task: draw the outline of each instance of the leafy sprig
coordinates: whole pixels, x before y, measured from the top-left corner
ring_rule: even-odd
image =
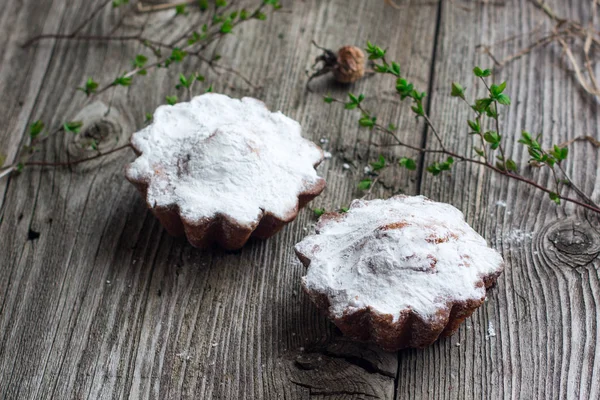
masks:
[[[226,0],[214,0],[214,14],[209,16],[206,23],[199,25],[199,29],[184,29],[185,33],[175,40],[150,38],[141,35],[116,35],[122,21],[107,35],[90,35],[81,33],[87,25],[109,5],[113,8],[121,8],[130,4],[130,0],[106,0],[88,14],[72,33],[63,33],[44,34],[33,37],[24,44],[24,49],[43,39],[72,40],[82,40],[92,42],[137,42],[146,50],[132,56],[131,69],[117,76],[111,81],[103,85],[90,76],[77,90],[89,97],[96,96],[112,88],[132,86],[139,77],[147,75],[156,68],[169,68],[174,65],[180,64],[188,57],[196,58],[218,73],[224,71],[238,76],[251,87],[256,87],[250,80],[233,68],[217,64],[221,56],[215,52],[214,45],[225,35],[231,34],[239,24],[252,20],[264,20],[268,17],[265,12],[269,9],[276,11],[282,7],[279,0],[257,0],[257,6],[252,10],[241,9],[233,10]],[[30,162],[31,156],[38,151],[39,143],[56,133],[63,131],[78,135],[83,125],[77,121],[62,122],[59,128],[52,131],[47,130],[41,121],[35,121],[29,128],[29,141],[23,148],[13,164],[5,166],[0,165],[0,178],[32,165],[47,166],[60,166],[66,163],[40,162]],[[192,94],[192,87],[195,82],[204,82],[204,76],[198,73],[190,75],[181,72],[176,89],[186,89],[190,98]],[[177,16],[186,16],[191,12],[191,5],[181,3],[172,5]],[[211,8],[208,0],[198,0],[197,6],[201,13]],[[174,104],[180,100],[176,95],[165,96],[166,104]],[[94,157],[68,162],[68,166],[96,158],[104,154],[99,152]],[[94,139],[87,141],[94,150],[98,150],[98,142]],[[104,153],[105,155],[130,146],[126,145]],[[152,120],[152,114],[146,114],[146,123]],[[210,92],[214,89],[210,84],[204,91]],[[206,56],[211,51],[212,55]]]
[[[548,168],[554,177],[554,188],[549,188],[519,173],[518,163],[508,156],[504,148],[504,137],[501,132],[500,115],[500,106],[510,106],[512,99],[506,94],[507,82],[489,83],[488,79],[492,76],[492,70],[475,67],[472,74],[483,83],[487,91],[485,97],[477,98],[471,103],[467,100],[467,89],[457,81],[451,84],[450,95],[463,101],[475,114],[474,118],[466,121],[469,134],[479,137],[479,146],[473,146],[474,157],[457,153],[446,146],[436,126],[430,118],[424,105],[425,92],[419,92],[407,78],[401,74],[400,66],[395,62],[388,62],[385,49],[367,41],[366,51],[376,73],[393,76],[395,80],[395,91],[401,100],[410,100],[411,110],[417,119],[422,119],[435,138],[435,145],[423,148],[402,142],[395,132],[395,127],[392,123],[387,126],[380,124],[374,114],[364,107],[366,97],[362,94],[349,94],[349,101],[339,100],[328,95],[323,98],[326,103],[343,103],[346,110],[360,110],[358,125],[392,137],[397,145],[416,151],[422,156],[426,154],[441,155],[444,159],[433,161],[424,168],[431,175],[438,175],[446,171],[450,171],[457,162],[466,162],[481,165],[497,173],[527,184],[547,193],[550,200],[558,204],[564,201],[573,203],[600,214],[600,208],[584,193],[578,188],[566,173],[561,164],[568,156],[568,148],[558,145],[553,145],[550,150],[544,150],[538,138],[524,131],[519,142],[525,146],[530,156],[530,165]],[[411,157],[403,156],[398,162],[399,166],[416,171],[418,163]],[[369,177],[361,180],[358,185],[359,190],[371,191],[376,180]],[[392,164],[387,162],[382,155],[378,160],[370,164],[375,172]],[[578,198],[568,197],[565,193],[565,186],[574,189]],[[494,128],[488,129],[489,124]]]

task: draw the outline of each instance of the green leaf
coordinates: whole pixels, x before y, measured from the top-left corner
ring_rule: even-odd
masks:
[[[247,10],[243,9],[242,9],[239,16],[241,21],[247,20],[249,15]]]
[[[198,5],[201,11],[206,11],[209,7],[208,0],[198,0]]]
[[[552,192],[548,194],[550,195],[549,196],[552,201],[559,205],[561,201],[560,195],[558,193]]]
[[[438,163],[437,162],[430,165],[426,168],[428,172],[435,176],[439,175],[441,172],[441,170]]]
[[[345,109],[350,110],[354,109],[358,107],[358,105],[357,103],[349,102],[347,103],[345,103]]]
[[[179,82],[181,82],[177,85],[176,86],[177,89],[180,89],[181,87],[190,88],[192,84],[194,81],[194,75],[191,75],[188,79],[184,74],[180,73],[179,76]]]
[[[43,122],[39,120],[33,122],[30,126],[29,131],[29,135],[32,140],[37,138],[42,132],[45,126]]]
[[[176,15],[186,15],[190,14],[186,11],[186,4],[179,4],[175,6]]]
[[[223,34],[227,34],[231,32],[233,28],[233,22],[232,20],[228,18],[223,23],[220,28],[220,32]]]
[[[531,136],[528,132],[524,131],[522,131],[522,135],[521,139],[518,140],[518,142],[527,146],[531,146],[533,144],[533,140]]]
[[[370,115],[364,114],[363,115],[359,121],[359,125],[363,127],[367,127],[371,129],[375,126],[376,120],[376,119],[377,118],[373,117],[368,116]]]
[[[450,170],[454,162],[454,160],[452,157],[448,157],[446,161],[444,162],[435,162],[431,164],[427,167],[427,171],[431,173],[431,174],[435,176],[440,174],[442,171],[446,171]]]
[[[465,99],[465,95],[464,93],[465,89],[458,83],[454,82],[452,83],[451,96],[454,97],[459,97],[463,99]]]
[[[319,217],[326,213],[326,210],[323,208],[314,208],[313,211],[316,217]]]
[[[187,43],[191,46],[192,45],[196,43],[200,40],[200,35],[198,32],[194,31],[188,39]]]
[[[360,104],[360,103],[364,97],[363,95],[361,100],[354,95],[355,94],[349,93],[348,93],[348,95],[352,103]]]
[[[130,86],[132,82],[132,78],[124,75],[123,76],[117,77],[113,83],[113,85],[122,86]]]
[[[568,154],[568,149],[567,147],[563,147],[560,151],[560,157],[556,157],[560,160],[565,160],[567,158]]]
[[[474,147],[473,149],[477,155],[478,154],[481,157],[485,157],[485,153],[482,149]]]
[[[282,7],[279,0],[264,0],[263,3],[263,4],[268,5],[270,5],[276,10],[280,9]]]
[[[378,46],[374,45],[370,42],[368,40],[367,44],[367,48],[366,51],[369,56],[369,60],[373,60],[380,59],[384,57],[386,53],[387,52]],[[387,73],[387,69],[386,67],[386,71]]]
[[[486,115],[491,118],[496,119],[498,118],[498,114],[490,105],[485,111]]]
[[[113,0],[112,2],[112,6],[113,8],[117,8],[121,6],[129,3],[129,0]]]
[[[227,1],[225,0],[215,0],[215,5],[217,8],[221,7],[225,7],[227,5]]]
[[[491,74],[491,70],[487,69],[483,70],[479,67],[475,67],[473,70],[474,75],[478,77],[489,77]]]
[[[375,172],[376,171],[383,169],[386,165],[386,161],[385,158],[381,155],[379,155],[379,157],[377,161],[370,163],[370,164]]]
[[[205,93],[209,93],[214,91],[213,90],[212,84],[206,89]]]
[[[168,104],[172,106],[176,104],[178,101],[178,97],[174,95],[172,96],[166,96],[166,99],[165,97],[167,104]]]
[[[391,73],[398,77],[400,76],[400,66],[398,63],[394,62],[392,62],[391,65]]]
[[[347,207],[341,207],[340,210],[341,213],[347,213],[349,210],[349,208]]]
[[[511,100],[510,97],[504,94],[501,94],[497,96],[497,102],[503,105],[509,105],[511,104]]]
[[[390,131],[395,131],[397,130],[397,126],[395,124],[391,123],[390,123],[387,128]]]
[[[490,105],[493,103],[493,99],[489,98],[480,98],[482,99],[477,99],[474,106],[472,106],[475,111],[479,113],[482,113],[487,111],[490,109]]]
[[[549,152],[555,158],[557,162],[560,162],[566,159],[568,155],[568,148],[566,147],[559,147],[558,145],[554,145],[553,149]]]
[[[143,68],[147,62],[148,60],[149,59],[145,56],[141,54],[138,54],[133,61],[133,63],[132,63],[135,68]]]
[[[506,160],[505,165],[506,169],[511,172],[517,172],[518,169],[515,161],[511,159],[507,159],[509,160]]]
[[[481,130],[481,128],[478,122],[470,120],[467,120],[467,122],[469,126],[473,131],[473,133],[479,133]]]
[[[65,132],[69,132],[75,134],[81,133],[80,132],[80,131],[83,125],[83,121],[71,121],[63,124],[63,129],[64,127]]]
[[[499,85],[492,84],[490,88],[490,92],[492,96],[496,97],[500,95],[505,89],[507,84],[506,81]]]
[[[145,116],[145,123],[148,123],[152,121],[153,119],[153,114],[151,113],[146,113]]]
[[[419,116],[424,116],[424,110],[421,102],[419,101],[417,101],[416,105],[412,106],[411,108],[413,112]]]
[[[88,97],[92,94],[95,93],[99,85],[99,84],[92,79],[93,78],[89,78],[86,82],[84,87],[78,87],[77,90],[79,90],[85,93]]]
[[[402,157],[399,161],[399,165],[404,167],[409,170],[416,170],[417,166],[416,162],[414,159],[405,157]]]
[[[173,62],[180,62],[187,56],[187,52],[179,48],[174,48],[172,51],[171,55],[169,57],[165,62],[165,67],[167,67]]]
[[[499,147],[501,139],[501,137],[497,132],[493,131],[488,131],[484,133],[484,140],[489,143],[491,144],[491,148],[495,150]]]
[[[372,180],[368,178],[366,179],[364,179],[359,182],[358,187],[359,190],[368,190],[370,189],[372,184]]]
[[[324,102],[329,104],[333,102],[335,100],[329,95],[327,95],[323,97],[324,101]]]
[[[265,14],[261,12],[256,12],[253,14],[253,18],[260,20],[266,20],[267,18],[266,14]]]
[[[412,95],[414,90],[414,86],[406,80],[401,78],[398,78],[396,84],[396,90],[400,96],[402,101],[403,100]]]
[[[384,65],[376,64],[374,62],[373,67],[376,73],[386,73],[390,70],[389,69],[387,65]]]

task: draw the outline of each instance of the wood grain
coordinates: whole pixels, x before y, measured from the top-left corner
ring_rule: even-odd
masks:
[[[456,164],[452,173],[436,177],[392,167],[371,195],[387,197],[394,193],[423,194],[461,208],[468,219],[506,258],[507,268],[485,304],[452,336],[427,349],[387,353],[373,347],[348,342],[314,307],[299,287],[303,270],[291,247],[312,230],[315,219],[308,209],[276,236],[264,242],[252,242],[239,252],[201,251],[168,236],[148,211],[134,188],[123,178],[123,167],[135,157],[127,151],[69,169],[29,169],[0,183],[0,399],[180,399],[481,399],[600,398],[600,329],[598,325],[600,229],[598,218],[569,206],[556,208],[545,196],[473,166]],[[496,48],[500,58],[525,45],[544,15],[527,0],[509,0],[502,6],[480,2],[397,1],[398,10],[379,1],[291,0],[283,3],[289,11],[245,26],[219,44],[224,64],[231,65],[262,86],[255,91],[234,75],[217,74],[191,58],[182,63],[186,71],[200,70],[216,90],[234,96],[253,95],[303,123],[304,134],[334,154],[318,168],[329,188],[309,205],[334,210],[361,195],[355,188],[367,162],[382,154],[392,161],[408,153],[396,148],[367,145],[391,143],[356,126],[357,115],[323,103],[321,94],[382,93],[365,104],[383,121],[395,122],[402,140],[417,145],[430,138],[393,94],[393,81],[371,76],[352,86],[338,86],[325,77],[315,81],[312,94],[305,91],[306,72],[319,52],[309,42],[335,49],[345,44],[363,45],[367,39],[384,46],[418,88],[429,92],[431,113],[449,146],[465,153],[472,147],[470,136],[458,127],[469,115],[467,108],[448,95],[450,82],[463,82],[471,96],[477,85],[471,73],[472,66],[492,64],[478,47],[519,34],[519,38]],[[179,69],[158,72],[91,100],[73,90],[89,77],[108,83],[130,66],[132,55],[142,51],[139,45],[44,41],[25,51],[17,46],[34,33],[72,30],[92,6],[85,0],[24,1],[0,15],[0,30],[7,39],[0,44],[0,90],[10,102],[0,109],[0,148],[13,160],[30,121],[42,118],[49,127],[60,126],[64,118],[85,120],[85,135],[99,135],[106,150],[126,141],[131,133],[143,125],[144,115],[175,93]],[[509,151],[525,170],[527,155],[515,141],[521,128],[544,133],[544,146],[585,134],[600,137],[598,103],[579,89],[558,48],[548,47],[504,68],[497,79],[508,79],[513,106],[502,122]],[[585,142],[572,146],[567,172],[597,199],[597,150]],[[135,34],[143,26],[148,37],[166,32],[175,39],[189,23],[170,11],[132,15],[123,32]],[[69,135],[62,134],[45,143],[38,159],[63,161],[91,154],[78,148]],[[548,2],[560,14],[587,22],[590,1]],[[106,33],[120,17],[108,7],[85,31],[91,34]],[[551,179],[545,172],[527,171],[544,184]],[[188,18],[198,25],[205,17],[192,12]]]
[[[13,178],[5,193],[0,232],[0,263],[3,267],[0,354],[0,397],[12,399],[107,398],[393,398],[398,356],[375,349],[346,343],[300,291],[299,279],[304,272],[291,247],[310,231],[314,218],[308,209],[277,236],[265,242],[255,242],[236,253],[195,250],[182,240],[171,239],[147,210],[133,187],[123,179],[123,167],[134,155],[121,152],[72,169],[28,169]],[[282,13],[263,23],[247,24],[220,45],[223,58],[263,87],[253,92],[239,78],[216,74],[190,58],[185,63],[186,70],[202,70],[216,90],[237,96],[251,94],[263,99],[271,109],[279,109],[302,122],[306,136],[322,144],[335,156],[318,169],[328,182],[328,189],[313,205],[335,210],[358,195],[355,186],[367,161],[377,156],[366,148],[370,133],[357,127],[356,117],[334,107],[325,107],[320,95],[304,91],[305,72],[318,52],[309,41],[336,48],[344,44],[362,45],[367,38],[388,43],[391,52],[419,82],[427,82],[432,57],[437,7],[408,5],[398,11],[377,3],[354,2],[352,7],[343,1],[288,1],[289,13]],[[117,89],[89,102],[72,90],[90,76],[108,83],[129,66],[133,54],[142,50],[134,44],[92,44],[81,42],[39,42],[34,51],[55,47],[35,105],[36,115],[50,126],[61,125],[63,116],[86,121],[85,133],[103,136],[105,149],[126,141],[129,134],[142,125],[145,112],[151,111],[174,91],[178,71],[162,71],[134,82],[134,87]],[[144,26],[149,36],[165,30],[175,38],[186,26],[177,22],[172,11],[134,16],[125,33]],[[420,144],[422,132],[408,114],[399,116],[395,102],[380,98],[369,105],[380,107],[385,116],[399,118],[403,139]],[[46,142],[39,158],[50,161],[84,156],[67,134]],[[315,92],[343,95],[346,91],[383,88],[385,83],[369,79],[354,87],[329,85],[325,77],[314,85]],[[68,33],[90,9],[87,1],[70,2],[60,29]],[[417,187],[409,174],[398,171],[385,179],[389,189],[378,187],[379,195]],[[91,35],[107,32],[118,18],[109,9],[87,28]],[[321,365],[311,367],[301,359],[315,357]],[[342,167],[345,158],[357,161],[348,171]],[[34,2],[25,4],[31,14],[40,11]],[[10,29],[7,19],[1,29]],[[417,42],[411,32],[420,32]]]
[[[451,203],[464,211],[469,222],[501,251],[507,262],[507,268],[485,304],[454,336],[422,351],[408,351],[400,354],[400,370],[397,399],[549,399],[598,398],[600,358],[598,320],[598,218],[571,207],[556,207],[544,195],[473,166],[456,165],[452,173],[438,178],[424,175],[421,191],[434,199]],[[491,66],[491,60],[478,51],[477,44],[489,44],[517,35],[517,40],[493,48],[500,59],[516,51],[538,36],[532,33],[542,22],[542,33],[550,29],[543,14],[528,1],[514,0],[501,7],[470,5],[468,11],[443,2],[436,56],[431,110],[448,145],[465,153],[473,145],[463,123],[469,116],[469,111],[449,95],[450,81],[462,82],[471,97],[478,85],[471,73],[472,65]],[[598,103],[578,87],[558,48],[550,46],[504,68],[496,80],[508,80],[508,93],[514,101],[509,113],[502,121],[508,152],[514,155],[521,168],[540,182],[550,184],[550,178],[546,173],[527,169],[527,153],[516,143],[521,129],[543,134],[543,144],[560,143],[583,133],[599,136]],[[567,170],[571,176],[597,199],[597,150],[588,145],[572,146]],[[549,5],[560,15],[587,22],[590,2],[571,2],[549,1]]]

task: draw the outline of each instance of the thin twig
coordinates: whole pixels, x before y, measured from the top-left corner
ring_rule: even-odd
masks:
[[[378,176],[374,178],[367,192],[363,195],[361,199],[364,199],[371,195],[374,188],[377,183],[379,182],[380,176]]]
[[[589,210],[600,214],[600,207],[596,206],[589,198],[583,201],[562,195],[560,193],[541,185],[534,181],[519,174],[510,172],[505,168],[499,168],[492,164],[486,159],[482,161],[477,159],[467,157],[445,148],[437,150],[433,149],[422,148],[410,145],[401,141],[394,132],[388,129],[379,123],[375,123],[373,127],[376,131],[384,133],[392,137],[396,141],[396,145],[417,151],[422,154],[431,153],[443,154],[449,156],[458,161],[467,162],[483,166],[499,174],[527,184],[551,195],[557,195],[561,200],[575,204]],[[423,113],[424,120],[427,125],[437,137],[440,137],[439,132],[427,114]],[[357,107],[363,114],[370,116],[371,114],[359,104]],[[331,98],[332,102],[345,104],[342,100]],[[569,180],[569,186],[575,187],[574,183]],[[555,182],[558,182],[555,174]]]
[[[557,39],[561,45],[571,64],[574,69],[577,79],[585,91],[595,96],[600,96],[600,91],[596,90],[593,88],[589,87],[588,83],[582,75],[580,70],[579,65],[572,52],[570,48],[564,40],[560,38]]]
[[[113,1],[111,0],[106,0],[101,4],[93,11],[88,16],[85,20],[68,35],[64,35],[72,38],[76,36],[79,32],[83,30],[88,23],[101,11],[109,4]],[[26,48],[38,41],[42,39],[52,38],[58,35],[46,34],[41,34],[43,35],[38,35],[31,38],[21,47]]]
[[[72,166],[94,160],[111,154],[117,152],[126,148],[130,148],[131,144],[128,143],[105,152],[99,152],[95,155],[90,157],[76,160],[72,161],[62,162],[48,162],[28,161],[20,164],[24,167],[31,166],[63,167]],[[10,173],[15,171],[18,165],[10,165],[0,170],[0,178]]]
[[[592,44],[600,45],[600,32],[594,28],[597,11],[597,1],[593,0],[591,8],[591,18],[586,28],[582,23],[557,16],[559,15],[544,1],[540,0],[530,0],[537,8],[541,9],[548,18],[555,23],[552,33],[539,39],[522,49],[500,60],[493,54],[491,49],[493,45],[479,45],[483,50],[493,61],[496,66],[501,67],[522,57],[530,53],[536,49],[555,42],[561,46],[568,60],[575,72],[576,78],[581,87],[588,93],[595,96],[600,96],[600,86],[594,72],[593,63],[590,57],[590,52]],[[567,42],[570,38],[583,40],[583,57],[585,61],[583,68],[580,65],[571,48]],[[582,69],[588,75],[588,79],[585,78]]]
[[[590,143],[595,147],[600,147],[600,141],[593,137],[588,135],[583,135],[585,136],[579,136],[572,139],[568,141],[558,144],[559,147],[567,147],[577,141],[586,141]]]
[[[147,5],[140,1],[137,5],[138,12],[143,13],[162,11],[175,8],[179,6],[186,5],[190,5],[198,2],[195,0],[187,0],[181,2],[175,3],[153,4]]]

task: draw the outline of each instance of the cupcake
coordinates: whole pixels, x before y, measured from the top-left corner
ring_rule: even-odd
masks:
[[[323,152],[318,146],[302,137],[300,124],[279,112],[270,112],[262,102],[252,98],[235,99],[220,94],[208,93],[194,98],[189,102],[159,107],[154,114],[152,124],[132,136],[131,143],[138,157],[126,170],[126,178],[137,187],[152,212],[171,235],[178,236],[185,235],[193,246],[202,248],[217,245],[229,250],[240,249],[252,236],[263,240],[273,235],[289,222],[295,219],[300,209],[321,193],[325,186],[325,181],[317,175],[315,168],[323,159]]]
[[[463,214],[451,205],[432,201],[422,196],[397,196],[386,200],[354,201],[346,213],[331,213],[323,215],[317,225],[316,234],[308,237],[295,246],[296,253],[308,271],[302,279],[303,288],[316,306],[324,312],[344,334],[355,340],[375,343],[384,349],[391,351],[409,347],[420,348],[430,345],[440,337],[452,335],[463,321],[473,313],[484,301],[487,288],[494,284],[503,269],[503,260],[499,253],[488,246],[485,240],[465,222]]]

